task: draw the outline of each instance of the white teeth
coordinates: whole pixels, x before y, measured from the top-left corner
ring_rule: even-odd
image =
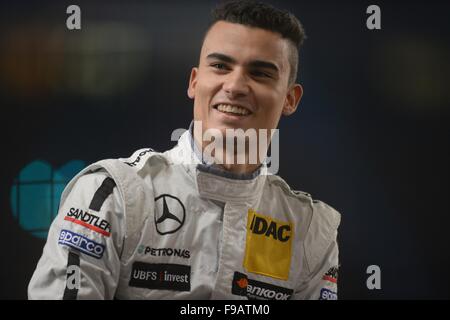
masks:
[[[217,106],[217,109],[222,112],[234,113],[236,114],[243,115],[247,115],[251,113],[246,109],[238,106],[223,104],[221,104]]]

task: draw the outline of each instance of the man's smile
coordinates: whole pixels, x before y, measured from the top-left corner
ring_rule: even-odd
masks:
[[[213,109],[214,109],[220,112],[228,115],[239,116],[239,117],[251,115],[253,113],[249,109],[240,105],[232,104],[221,103],[213,105]]]

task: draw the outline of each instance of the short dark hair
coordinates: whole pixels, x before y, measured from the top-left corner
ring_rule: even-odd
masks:
[[[212,11],[210,24],[208,30],[218,21],[224,21],[259,28],[277,33],[289,41],[292,46],[289,56],[290,69],[289,80],[289,84],[295,83],[297,77],[299,54],[300,48],[306,38],[304,29],[300,21],[291,13],[287,11],[278,9],[268,4],[249,0],[233,0],[220,2]]]

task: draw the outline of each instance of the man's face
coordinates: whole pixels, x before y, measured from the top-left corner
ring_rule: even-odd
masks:
[[[288,81],[290,69],[289,60],[289,42],[276,33],[260,29],[223,21],[219,21],[212,26],[205,38],[201,52],[199,66],[192,69],[188,92],[189,97],[194,99],[194,120],[202,122],[203,130],[214,128],[220,129],[225,133],[226,128],[257,129],[273,129],[277,128],[281,114],[289,115],[295,111],[302,94],[302,89],[300,85],[289,85]]]

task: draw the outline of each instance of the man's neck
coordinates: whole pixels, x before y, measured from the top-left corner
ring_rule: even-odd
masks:
[[[222,167],[225,170],[233,173],[240,174],[250,174],[252,173],[260,167],[260,164],[219,164],[218,166]]]
[[[212,158],[204,151],[211,142],[206,142],[194,134],[193,141],[195,144],[198,151],[202,154],[197,156],[209,163],[212,163],[225,170],[229,172],[242,175],[251,174],[255,172],[261,165],[261,163],[254,163],[256,164],[249,163],[248,149],[246,150],[245,159],[245,163],[238,163],[236,154],[233,156],[232,163],[227,162],[225,150],[219,150],[219,152],[213,152]],[[220,157],[216,154],[221,153]],[[236,145],[234,149],[236,151]],[[225,148],[225,146],[222,147]]]

